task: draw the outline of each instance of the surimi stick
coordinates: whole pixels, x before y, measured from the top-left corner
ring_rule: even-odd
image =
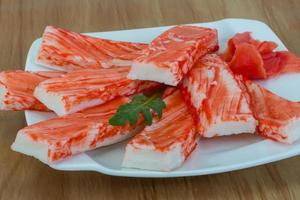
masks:
[[[67,73],[61,77],[50,79],[40,83],[35,89],[34,96],[49,108],[59,115],[69,114],[91,107],[102,104],[119,96],[127,96],[157,87],[159,87],[159,83],[147,81],[135,81],[127,79],[126,76],[130,68],[128,67],[117,67],[115,68],[92,70],[79,70]]]
[[[74,155],[90,150],[103,146],[113,144],[126,139],[132,136],[139,129],[138,126],[130,127],[128,124],[123,126],[111,126],[108,122],[109,118],[114,114],[119,106],[130,101],[128,97],[121,97],[107,103],[104,105],[99,106],[76,113],[43,121],[26,127],[20,130],[17,135],[15,141],[12,145],[13,150],[36,158],[45,163],[49,164],[61,161]]]
[[[28,110],[49,111],[49,109],[45,106],[33,96],[33,92],[35,87],[41,82],[48,79],[60,76],[65,73],[61,72],[28,72],[20,70],[14,71],[4,71],[0,72],[0,109],[3,110],[17,110],[15,111]]]
[[[222,61],[218,55],[210,54],[202,58],[193,68],[183,81],[182,91],[187,102],[190,106],[195,118],[199,132],[204,137],[210,137],[227,135],[245,133],[254,133],[256,128],[256,121],[250,108],[248,96],[242,89],[225,62]]]
[[[70,71],[82,69],[91,69],[108,68],[115,65],[120,66],[130,66],[132,60],[141,55],[143,49],[147,48],[147,44],[139,43],[116,41],[92,37],[51,26],[47,26],[43,34],[42,42],[36,61],[39,64],[54,69],[62,71]]]
[[[144,54],[134,60],[132,66],[130,73],[128,74],[128,78],[133,79],[157,81],[169,85],[176,86],[181,80],[185,74],[187,74],[197,60],[206,54],[218,50],[218,40],[217,31],[214,29],[192,26],[176,26],[164,32],[152,41],[144,52]]]
[[[196,146],[196,130],[191,116],[179,90],[175,90],[170,93],[166,91],[164,100],[166,104],[166,108],[164,109],[162,118],[153,122],[152,126],[147,126],[142,132],[138,134],[127,144],[124,158],[122,166],[129,168],[137,168],[151,170],[169,171],[180,166],[188,157],[195,148]]]
[[[300,138],[300,102],[293,102],[282,98],[278,96],[256,84],[250,81],[246,81],[246,87],[250,96],[251,102],[251,107],[253,111],[255,117],[258,121],[258,126],[257,130],[258,134],[271,139],[277,141],[290,144],[294,142]]]

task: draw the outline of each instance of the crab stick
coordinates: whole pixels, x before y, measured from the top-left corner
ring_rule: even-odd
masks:
[[[127,79],[126,76],[129,70],[129,67],[117,67],[115,68],[92,70],[78,70],[67,73],[60,77],[47,80],[40,83],[35,89],[34,96],[49,108],[59,115],[63,115],[72,113],[91,107],[102,104],[119,96],[127,96],[159,86],[159,83],[147,81],[135,81]]]
[[[187,74],[197,60],[206,54],[218,50],[218,40],[217,31],[214,29],[192,26],[176,26],[164,32],[152,41],[144,52],[144,54],[134,60],[132,66],[130,73],[128,74],[128,78],[133,79],[157,81],[169,85],[176,86],[181,80],[185,74]]]
[[[278,96],[256,84],[250,81],[246,81],[246,85],[251,101],[251,106],[255,117],[258,121],[259,124],[257,130],[258,134],[271,139],[284,143],[290,144],[294,142],[300,138],[300,102],[293,102],[282,98]]]
[[[36,61],[39,64],[54,69],[62,71],[69,71],[83,69],[91,69],[108,68],[116,65],[119,66],[128,66],[131,64],[132,60],[141,55],[143,50],[147,47],[147,44],[141,43],[114,41],[106,39],[96,38],[73,32],[51,26],[47,26],[43,34],[41,47],[40,47]]]
[[[204,137],[210,137],[227,135],[245,133],[254,133],[256,128],[256,121],[250,108],[249,101],[245,92],[241,88],[238,81],[237,81],[225,62],[223,62],[216,54],[210,54],[202,58],[193,68],[183,82],[182,91],[186,100],[190,106],[196,122],[199,133]]]
[[[123,126],[113,126],[108,123],[109,118],[114,114],[119,106],[129,101],[129,98],[125,97],[121,97],[107,103],[104,105],[99,106],[76,113],[43,121],[26,127],[18,131],[16,138],[12,146],[13,150],[36,158],[45,163],[49,164],[61,161],[74,155],[100,147],[116,143],[132,136],[139,127],[130,127],[128,124]]]
[[[183,99],[179,90],[174,90],[173,92],[168,94],[164,99],[166,106],[163,112],[163,116],[160,120],[156,119],[152,125],[145,128],[142,132],[138,134],[127,144],[124,158],[122,166],[129,168],[137,168],[150,170],[169,171],[182,165],[183,163],[189,156],[196,146],[196,132],[193,120]]]
[[[33,92],[35,87],[41,82],[50,78],[58,77],[64,73],[62,72],[28,72],[20,70],[14,71],[4,71],[0,72],[0,110],[32,110],[45,111],[49,111],[46,106],[45,106],[33,96]]]

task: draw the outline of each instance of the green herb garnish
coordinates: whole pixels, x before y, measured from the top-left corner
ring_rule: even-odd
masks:
[[[121,126],[125,124],[129,121],[129,122],[131,126],[135,125],[138,121],[139,119],[140,113],[143,115],[145,122],[148,126],[152,124],[152,115],[151,111],[153,111],[158,114],[157,115],[159,119],[162,117],[162,111],[166,106],[166,105],[162,99],[160,98],[159,94],[153,94],[152,96],[148,97],[144,95],[138,95],[134,96],[131,102],[129,103],[124,104],[119,107],[115,115],[114,115],[109,119],[109,123],[114,126]]]

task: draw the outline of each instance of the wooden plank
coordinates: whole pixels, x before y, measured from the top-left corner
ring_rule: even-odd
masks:
[[[23,112],[0,112],[0,199],[6,200],[23,199],[37,200],[42,199],[114,199],[118,200],[123,199],[221,199],[300,199],[300,157],[293,158],[266,165],[239,171],[214,175],[184,178],[164,179],[146,179],[113,177],[91,172],[62,172],[53,170],[36,160],[11,151],[10,147],[15,137],[17,130],[25,126]],[[300,7],[299,0],[272,1],[246,0],[242,1],[232,0],[182,0],[96,0],[92,1],[76,0],[42,0],[38,1],[30,0],[0,0],[0,70],[23,68],[28,50],[33,40],[40,36],[45,26],[50,24],[81,32],[104,31],[148,27],[186,23],[211,21],[231,17],[257,19],[265,22],[270,25],[291,51],[300,55],[300,17],[299,13]]]

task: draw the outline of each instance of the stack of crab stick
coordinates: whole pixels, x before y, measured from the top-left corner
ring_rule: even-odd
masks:
[[[47,112],[54,112],[59,116],[25,127],[19,131],[12,146],[13,150],[36,158],[47,164],[59,162],[81,153],[103,146],[110,145],[132,137],[126,147],[122,167],[164,171],[169,171],[179,167],[192,155],[197,146],[197,140],[204,137],[209,138],[245,133],[255,134],[284,143],[292,143],[300,138],[300,103],[284,99],[263,88],[244,75],[241,67],[237,75],[233,69],[240,67],[228,60],[236,60],[235,53],[238,54],[238,63],[243,63],[243,55],[239,51],[241,40],[234,38],[229,41],[230,45],[224,55],[215,54],[218,49],[218,34],[216,29],[186,25],[171,27],[147,44],[111,40],[92,37],[51,26],[46,26],[38,54],[35,59],[37,64],[55,70],[50,72],[6,71],[0,73],[0,110],[33,110]],[[162,97],[166,105],[161,119],[155,116],[152,124],[145,127],[142,115],[135,125],[112,126],[108,120],[115,114],[120,106],[131,101],[133,95],[156,90],[167,85]],[[241,46],[251,45],[259,52],[274,51],[274,43],[261,43],[257,40],[251,39],[248,32],[243,37],[247,37],[248,43]],[[293,69],[298,69],[299,59],[291,56],[288,63],[293,63]],[[281,61],[280,66],[283,72],[285,63]],[[266,49],[266,44],[273,46]]]

